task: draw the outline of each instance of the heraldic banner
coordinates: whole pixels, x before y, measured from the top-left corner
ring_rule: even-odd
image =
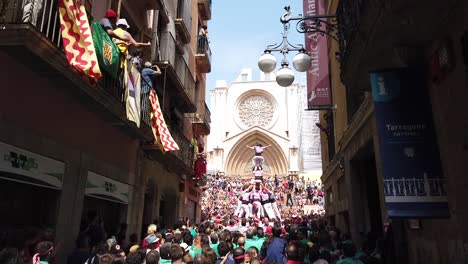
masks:
[[[93,19],[93,33],[92,35],[94,46],[99,64],[101,70],[109,74],[114,78],[117,78],[117,75],[119,67],[119,49],[107,33],[101,26],[97,20]]]
[[[159,100],[154,90],[155,89],[151,89],[149,101],[150,99],[151,106],[151,124],[153,133],[155,137],[156,143],[162,145],[164,151],[174,151],[179,150],[179,146],[174,140],[167,127],[159,102]]]
[[[101,73],[95,51],[91,34],[90,26],[88,20],[85,8],[80,1],[68,0],[58,0],[62,37],[62,39],[65,53],[67,57],[68,61],[72,68],[82,75],[88,77],[93,81],[95,81],[101,77]]]
[[[141,96],[141,75],[139,71],[132,64],[125,60],[124,67],[124,75],[125,95],[126,109],[127,119],[134,122],[140,128],[141,110],[140,100]]]

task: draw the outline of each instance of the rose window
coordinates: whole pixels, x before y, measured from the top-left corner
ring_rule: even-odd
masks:
[[[242,101],[239,106],[239,117],[243,124],[249,127],[256,126],[264,127],[271,123],[273,117],[274,111],[274,107],[270,100],[264,97],[255,95],[257,96],[251,96]]]

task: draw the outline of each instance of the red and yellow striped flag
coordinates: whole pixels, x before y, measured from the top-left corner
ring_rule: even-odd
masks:
[[[155,137],[157,143],[162,145],[164,151],[174,151],[179,150],[179,146],[174,140],[167,127],[163,114],[162,114],[158,98],[154,90],[155,89],[151,89],[150,95],[149,97],[151,105],[151,124],[153,133]]]
[[[91,32],[85,8],[80,1],[70,0],[59,0],[59,10],[61,26],[62,37],[65,53],[72,68],[73,68],[82,75],[90,78],[95,81],[102,76],[98,63]]]

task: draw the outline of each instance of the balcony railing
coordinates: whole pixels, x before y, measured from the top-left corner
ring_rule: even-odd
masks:
[[[171,119],[165,113],[164,117],[169,130],[174,140],[179,146],[179,151],[169,152],[182,161],[186,165],[191,168],[193,168],[194,152],[193,146],[190,141],[186,138],[181,130],[178,125],[171,121]]]
[[[340,63],[342,68],[346,60],[353,41],[361,23],[361,20],[364,15],[368,2],[367,0],[340,0],[336,12],[337,16],[338,28],[339,53]]]
[[[198,7],[199,13],[202,19],[205,20],[210,20],[211,18],[211,14],[212,0],[198,0]]]
[[[197,41],[197,52],[196,56],[197,64],[201,72],[208,73],[211,71],[211,58],[212,54],[210,49],[208,37],[203,35],[199,35]]]
[[[169,64],[168,66],[171,66],[175,72],[177,76],[177,80],[178,84],[183,91],[189,99],[192,104],[194,103],[195,81],[191,72],[187,64],[184,59],[182,55],[176,56],[176,41],[170,32],[160,32],[160,61]]]
[[[36,31],[46,38],[48,42],[59,49],[58,54],[61,54],[63,60],[67,60],[63,50],[63,46],[61,37],[60,22],[58,11],[57,0],[53,0],[31,1],[23,6],[23,0],[15,0],[6,2],[1,10],[0,8],[0,24],[4,32],[10,29],[16,31],[21,29],[25,30],[32,26],[32,31]],[[101,91],[106,94],[104,98],[112,97],[120,102],[121,109],[125,109],[125,105],[123,76],[120,72],[117,79],[103,72],[103,77],[99,80],[98,85],[102,87]],[[148,118],[142,118],[143,122],[150,126]],[[149,116],[149,109],[146,113],[142,113],[142,116]],[[93,93],[97,89],[93,87],[92,89]],[[9,42],[5,44],[11,45]]]
[[[212,123],[211,122],[211,113],[206,103],[204,104],[205,110],[205,122],[208,124]]]
[[[176,29],[182,43],[186,44],[190,42],[191,22],[191,0],[178,0],[177,11],[177,17],[174,22],[175,22]]]
[[[55,45],[55,46],[60,47],[62,46],[60,26],[60,21],[58,13],[57,0],[29,1],[32,3],[23,5],[23,0],[14,0],[12,1],[3,1],[3,7],[0,11],[0,24],[17,24],[32,25]]]

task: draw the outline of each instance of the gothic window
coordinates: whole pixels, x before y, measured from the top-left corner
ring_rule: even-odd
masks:
[[[274,106],[270,100],[262,96],[255,95],[249,97],[245,99],[240,103],[238,111],[239,113],[239,117],[243,124],[249,127],[256,126],[265,127],[270,124],[273,118],[274,112]]]

